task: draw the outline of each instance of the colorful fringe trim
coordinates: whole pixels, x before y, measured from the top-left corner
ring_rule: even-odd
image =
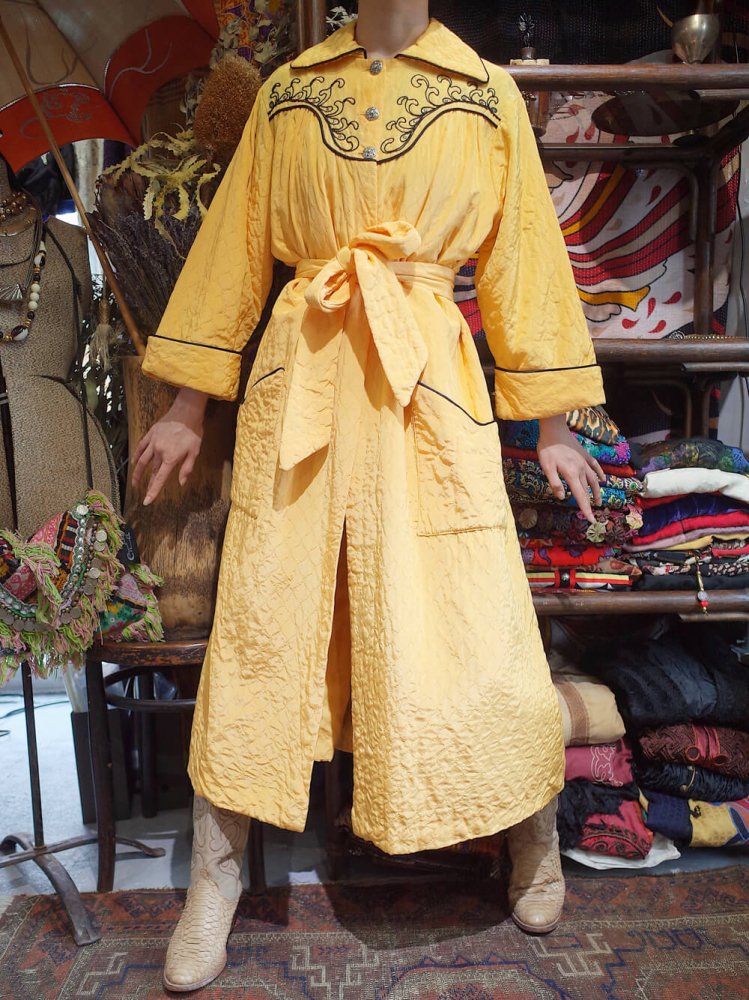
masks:
[[[86,652],[98,637],[103,637],[106,620],[118,598],[118,589],[128,575],[132,578],[138,600],[129,602],[138,614],[116,637],[156,641],[164,637],[154,589],[162,582],[145,566],[124,568],[118,557],[123,541],[122,523],[106,498],[91,492],[84,500],[46,524],[27,542],[12,533],[0,531],[0,685],[6,682],[25,660],[37,676],[48,677],[59,668],[83,665]]]

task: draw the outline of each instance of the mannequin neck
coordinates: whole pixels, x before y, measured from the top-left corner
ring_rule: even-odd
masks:
[[[0,157],[0,202],[1,202],[8,198],[14,190],[11,186],[10,179],[7,165],[4,160]]]
[[[420,37],[429,25],[429,0],[359,0],[359,12],[356,27],[356,39],[366,50],[369,58],[391,58],[410,46]]]

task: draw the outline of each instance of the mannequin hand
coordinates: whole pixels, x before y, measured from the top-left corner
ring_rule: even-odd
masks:
[[[156,499],[174,469],[179,467],[179,484],[184,487],[193,469],[201,448],[203,432],[203,420],[208,397],[203,393],[188,389],[182,389],[168,412],[156,423],[149,430],[140,441],[133,457],[132,485],[136,489],[150,466],[151,473],[143,505],[148,506]]]
[[[581,511],[589,522],[593,523],[595,519],[592,513],[590,491],[595,505],[601,506],[600,482],[605,482],[605,475],[597,461],[580,445],[568,428],[564,415],[539,420],[539,438],[537,450],[540,465],[556,497],[563,501],[565,494],[562,478],[566,483]]]

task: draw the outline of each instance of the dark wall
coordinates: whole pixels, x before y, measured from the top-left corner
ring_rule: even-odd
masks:
[[[518,57],[521,44],[517,23],[521,13],[528,12],[536,23],[536,53],[557,63],[621,63],[670,47],[670,29],[657,13],[657,3],[672,21],[692,13],[696,8],[698,0],[460,0],[431,0],[430,12],[462,37],[485,58],[493,62],[506,63],[513,57]],[[749,0],[726,0],[724,26],[725,31],[749,31]],[[727,51],[726,59],[736,58]]]

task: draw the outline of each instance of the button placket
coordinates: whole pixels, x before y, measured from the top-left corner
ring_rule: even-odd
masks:
[[[379,76],[383,73],[384,65],[381,60],[373,60],[369,66],[369,74],[370,78],[362,96],[363,109],[360,113],[364,121],[362,121],[364,145],[362,151],[362,158],[370,162],[378,161],[379,145],[381,138],[381,102],[384,83],[384,77]]]

